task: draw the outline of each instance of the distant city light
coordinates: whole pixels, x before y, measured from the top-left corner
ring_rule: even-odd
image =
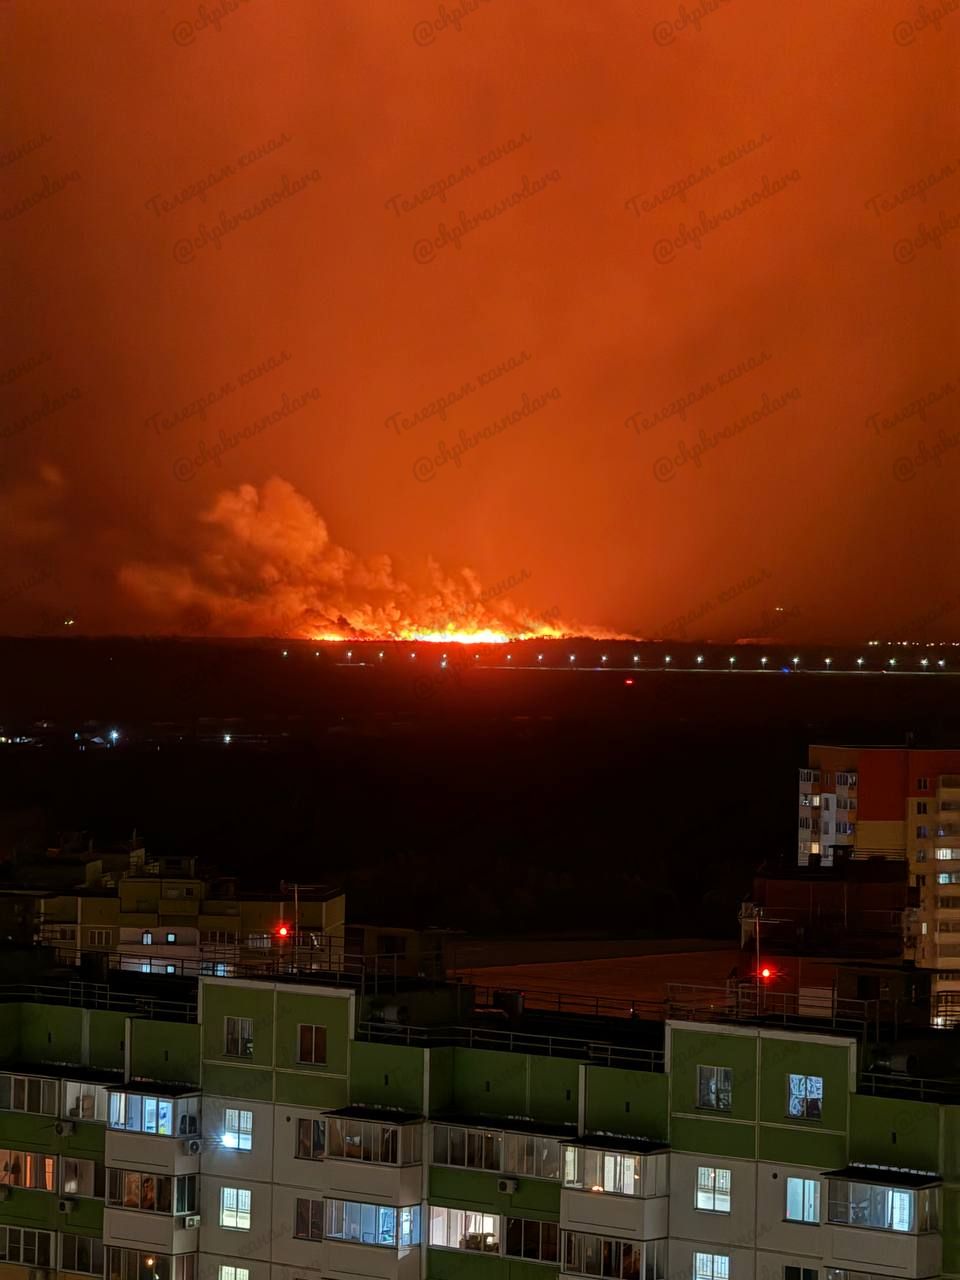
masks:
[[[111,741],[115,743],[119,738],[120,735],[118,729],[112,729],[109,733],[109,737]]]
[[[825,659],[825,664],[828,668],[830,667],[832,663],[832,659],[828,657],[828,658]]]
[[[702,664],[704,660],[703,655],[697,655],[696,659],[697,665]]]
[[[864,661],[863,657],[858,657],[857,662],[858,667],[862,668]]]
[[[895,667],[896,663],[896,659],[895,658],[891,658],[890,660],[889,658],[889,666],[894,667]]]
[[[544,656],[542,653],[537,655],[537,661],[542,663]]]
[[[731,667],[734,665],[736,660],[734,656],[730,656],[728,660]]]
[[[607,655],[602,655],[601,658],[601,663],[606,663],[608,659],[607,660]]]
[[[795,668],[796,668],[800,660],[798,656],[795,656],[792,660],[794,667]]]
[[[670,664],[672,660],[671,655],[666,655],[664,659],[665,664],[669,665]]]
[[[634,655],[633,658],[633,662],[638,664],[639,660],[639,655]]]
[[[288,657],[288,652],[285,648],[280,655],[284,658]]]
[[[765,667],[766,666],[768,662],[768,658],[766,657],[762,657],[760,661],[761,661],[761,666]]]
[[[928,658],[924,658],[920,660],[920,665],[924,668],[928,666]]]
[[[231,734],[227,733],[223,735],[223,742],[226,744],[230,744],[232,740]]]

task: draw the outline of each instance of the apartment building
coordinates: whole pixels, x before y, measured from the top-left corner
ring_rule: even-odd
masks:
[[[140,978],[122,988],[62,983],[1,993],[0,1015],[0,1277],[45,1280],[55,1274],[127,1280],[539,1280],[546,1276],[625,1280],[864,1280],[865,1276],[922,1279],[960,1275],[960,1086],[865,1072],[864,1033],[731,1021],[679,1019],[656,1025],[584,1017],[494,1028],[470,1009],[468,988],[412,985],[386,1000],[347,986],[296,980]]]
[[[301,967],[328,970],[342,968],[345,945],[345,898],[343,893],[291,886],[283,892],[244,892],[231,877],[202,878],[197,872],[197,859],[189,856],[149,857],[143,848],[133,848],[118,866],[116,854],[108,861],[96,857],[72,865],[82,877],[82,883],[65,888],[40,891],[0,890],[0,918],[16,918],[20,937],[28,925],[37,940],[56,948],[64,958],[80,965],[85,957],[107,955],[121,968],[146,973],[208,973],[226,975],[282,950],[298,952]]]
[[[905,863],[910,886],[916,890],[918,905],[906,918],[906,947],[918,966],[935,972],[936,1017],[945,1025],[960,1016],[960,750],[925,750],[811,745],[799,779],[798,864],[806,867],[812,858],[826,868],[843,859],[885,858]]]

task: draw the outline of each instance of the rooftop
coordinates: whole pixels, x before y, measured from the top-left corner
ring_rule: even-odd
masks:
[[[933,1172],[867,1164],[851,1164],[841,1169],[825,1172],[822,1177],[914,1189],[938,1186],[942,1181],[941,1175]]]

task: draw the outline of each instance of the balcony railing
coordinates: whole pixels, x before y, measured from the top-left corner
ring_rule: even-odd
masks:
[[[724,986],[707,986],[688,984],[667,984],[667,1017],[697,1021],[756,1021],[765,1024],[773,1023],[796,1029],[824,1027],[855,1036],[863,1036],[871,1025],[878,1025],[880,1014],[879,1001],[873,1000],[841,999],[829,991],[822,997],[770,990],[762,985],[732,981]]]

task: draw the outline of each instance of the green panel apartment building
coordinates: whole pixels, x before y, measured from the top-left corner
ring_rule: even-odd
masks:
[[[212,977],[143,979],[139,989],[73,981],[5,993],[0,1016],[0,1270],[10,1280],[52,1280],[54,1273],[130,1280],[547,1280],[550,1274],[620,1280],[862,1280],[866,1277],[960,1277],[960,1104],[896,1096],[911,1083],[891,1080],[885,1096],[860,1075],[861,1046],[853,1035],[776,1027],[756,1021],[669,1021],[662,1027],[599,1019],[496,1027],[471,1013],[468,987],[435,987],[373,1001],[354,986]]]

